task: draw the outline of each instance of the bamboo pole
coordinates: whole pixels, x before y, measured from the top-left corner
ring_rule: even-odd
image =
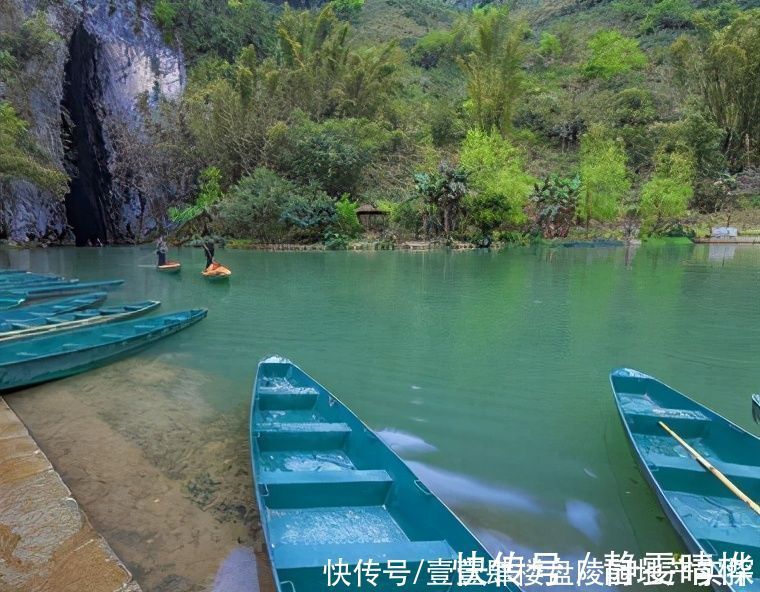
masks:
[[[716,468],[705,458],[701,455],[675,432],[662,421],[658,421],[659,425],[681,445],[688,451],[690,455],[717,478],[740,499],[746,503],[753,511],[760,515],[760,506],[749,497],[732,482],[720,471]]]

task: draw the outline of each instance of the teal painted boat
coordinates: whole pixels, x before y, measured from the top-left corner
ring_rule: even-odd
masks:
[[[154,317],[72,330],[48,336],[42,336],[0,345],[0,390],[8,390],[61,378],[82,372],[122,358],[149,345],[158,340],[175,333],[205,318],[207,309],[194,309]]]
[[[428,568],[432,561],[447,561],[474,553],[488,565],[491,557],[481,543],[388,446],[331,393],[288,360],[272,357],[259,363],[254,385],[250,424],[250,441],[255,490],[275,582],[280,592],[316,592],[348,588],[344,584],[329,587],[325,566],[342,560],[353,574],[357,565],[371,560],[386,568],[389,560],[404,561],[411,574],[403,588],[384,574],[379,577],[373,590],[431,590]],[[519,591],[518,586],[508,585],[497,589]],[[479,589],[496,590],[496,586],[488,585]],[[421,573],[415,584],[413,580],[419,569]]]
[[[27,272],[16,272],[18,273],[7,274],[0,276],[0,286],[4,286],[13,283],[28,283],[61,280],[65,278],[51,274],[39,274]]]
[[[707,460],[743,493],[756,502],[760,501],[760,439],[745,431],[721,416],[652,377],[632,369],[615,369],[610,376],[613,392],[623,424],[643,473],[655,492],[665,512],[691,553],[705,552],[719,558],[722,554],[749,553],[754,559],[754,583],[745,586],[712,584],[715,589],[742,592],[760,592],[760,516],[735,494],[713,474],[704,468],[660,423],[664,424]]]
[[[80,284],[78,279],[35,279],[26,281],[0,283],[0,292],[11,292],[15,294],[17,291],[32,290],[40,290],[45,288],[58,287],[66,287]]]
[[[70,294],[84,293],[94,290],[109,290],[116,289],[124,283],[124,280],[107,280],[109,281],[79,282],[70,284],[34,287],[32,286],[22,288],[0,291],[0,310],[5,309],[12,308],[32,299],[55,297]]]
[[[0,311],[0,323],[30,323],[42,318],[71,312],[88,308],[96,307],[103,303],[107,297],[107,292],[95,292],[43,303],[18,309],[4,311]]]
[[[77,328],[92,326],[105,323],[113,323],[127,320],[147,313],[160,305],[159,301],[148,300],[144,301],[114,306],[86,309],[44,317],[39,317],[29,322],[23,323],[0,323],[0,343],[6,343],[14,340],[25,339],[43,334],[48,335]]]
[[[753,418],[756,423],[760,423],[760,394],[753,394],[752,397],[752,410]]]

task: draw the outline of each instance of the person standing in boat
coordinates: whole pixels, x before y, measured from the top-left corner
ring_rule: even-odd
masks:
[[[205,229],[204,234],[202,240],[202,246],[204,250],[206,257],[206,265],[204,269],[205,270],[212,266],[214,262],[215,248],[214,241],[207,229]]]
[[[158,259],[158,266],[166,265],[166,257],[168,249],[167,244],[162,234],[158,239],[156,247],[156,252]]]

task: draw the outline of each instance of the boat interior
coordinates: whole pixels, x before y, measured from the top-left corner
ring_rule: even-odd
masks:
[[[372,560],[383,566],[389,560],[404,560],[411,573],[404,589],[428,589],[427,567],[431,561],[455,559],[458,551],[467,556],[475,552],[487,562],[489,557],[480,544],[458,520],[384,443],[339,401],[295,365],[274,360],[260,363],[257,375],[251,425],[251,442],[257,492],[271,557],[283,590],[289,581],[296,590],[328,590],[327,578],[322,570],[329,560],[335,563],[339,558],[353,570],[359,561]],[[380,577],[375,590],[399,589],[396,581]],[[421,572],[416,585],[412,582],[417,569]]]
[[[760,440],[685,396],[653,378],[644,376],[624,376],[612,374],[614,391],[631,433],[634,444],[665,498],[691,535],[707,551],[714,554],[741,552],[750,553],[756,560],[755,574],[759,573],[757,560],[760,556],[760,516],[699,463],[670,435],[658,424],[661,420],[753,500],[760,500]],[[746,590],[760,589],[758,580]]]

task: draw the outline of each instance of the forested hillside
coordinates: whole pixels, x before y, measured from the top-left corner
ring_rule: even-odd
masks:
[[[255,0],[144,0],[167,45],[183,52],[188,80],[180,97],[145,96],[145,131],[119,146],[122,162],[139,163],[141,173],[129,179],[153,212],[169,211],[165,224],[185,233],[208,223],[221,235],[263,242],[326,242],[338,247],[362,233],[354,212],[367,202],[386,212],[383,234],[393,237],[425,236],[476,242],[566,237],[572,233],[623,236],[701,232],[707,215],[720,212],[724,222],[744,216],[751,221],[760,204],[760,13],[756,0],[569,0],[492,2],[485,5],[437,0],[337,0],[307,9]],[[24,130],[23,90],[14,86],[14,73],[46,47],[44,25],[30,19],[23,27],[34,27],[34,44],[3,32],[0,56],[4,100],[0,105],[0,183],[20,176],[65,195],[61,174]]]

